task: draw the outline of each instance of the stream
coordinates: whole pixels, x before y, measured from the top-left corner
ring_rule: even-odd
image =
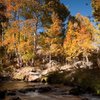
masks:
[[[70,95],[66,92],[70,89],[70,87],[55,85],[49,85],[41,83],[24,82],[22,81],[10,81],[8,82],[0,82],[0,91],[7,90],[8,95],[6,95],[4,99],[0,99],[1,100],[100,100],[100,98],[99,97],[95,97],[91,95],[86,94],[79,96]]]

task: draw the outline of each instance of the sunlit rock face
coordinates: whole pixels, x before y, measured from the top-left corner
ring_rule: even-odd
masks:
[[[31,67],[26,67],[22,68],[18,70],[15,72],[14,71],[13,79],[18,80],[32,81],[34,81],[38,79],[39,77],[40,79],[40,73],[35,71],[35,68]]]
[[[86,65],[87,66],[85,62],[85,64],[83,67],[81,64],[83,62],[78,62],[72,65],[66,63],[66,64],[62,66],[58,63],[54,61],[52,61],[48,63],[44,66],[46,68],[42,69],[34,67],[24,67],[17,70],[13,73],[13,77],[12,78],[16,80],[22,80],[30,82],[35,82],[33,81],[38,82],[42,81],[43,78],[44,80],[44,76],[47,80],[47,76],[52,72],[53,72],[60,71],[58,72],[65,71],[70,71],[70,73],[74,73],[75,72],[75,68],[77,68],[77,66],[80,66],[80,68],[85,68],[85,65]]]
[[[58,71],[63,70],[69,70],[73,67],[72,66],[65,64],[64,66],[60,66],[60,64],[56,63],[58,62],[52,61],[50,62],[45,65],[45,69],[41,70],[42,69],[38,69],[34,67],[27,67],[21,68],[17,70],[13,73],[13,77],[12,78],[16,80],[22,80],[31,82],[32,81],[40,81],[42,77],[47,75],[51,72],[57,71],[60,70]]]

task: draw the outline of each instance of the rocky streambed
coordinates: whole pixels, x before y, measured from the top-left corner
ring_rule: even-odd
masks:
[[[1,82],[0,85],[0,100],[100,100],[100,98],[98,97],[93,96],[89,94],[83,94],[85,95],[81,94],[82,95],[76,94],[71,94],[73,93],[69,91],[72,91],[72,87],[69,87],[61,85],[51,85],[40,83],[25,82],[21,81],[10,81],[8,82]]]

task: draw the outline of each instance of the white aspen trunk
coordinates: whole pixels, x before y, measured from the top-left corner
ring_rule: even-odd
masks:
[[[89,61],[87,54],[85,57],[86,59],[87,64]]]

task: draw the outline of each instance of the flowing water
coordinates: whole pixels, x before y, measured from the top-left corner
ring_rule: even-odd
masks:
[[[63,95],[65,94],[62,95],[62,94],[58,92],[59,93],[54,92],[40,93],[39,94],[38,90],[35,90],[35,92],[31,92],[23,93],[18,92],[16,93],[16,97],[22,98],[20,99],[23,100],[82,100],[82,98],[88,98],[90,100],[100,100],[100,98],[91,96],[89,95],[80,96],[66,95],[67,94]],[[31,87],[44,85],[40,83],[33,83],[29,82],[31,83],[23,82],[10,81],[8,82],[1,82],[0,85],[0,90],[6,90],[4,89],[9,90],[17,90],[26,88]],[[14,96],[5,96],[7,97],[3,100],[13,100],[11,98]],[[61,89],[60,87],[59,89]]]

